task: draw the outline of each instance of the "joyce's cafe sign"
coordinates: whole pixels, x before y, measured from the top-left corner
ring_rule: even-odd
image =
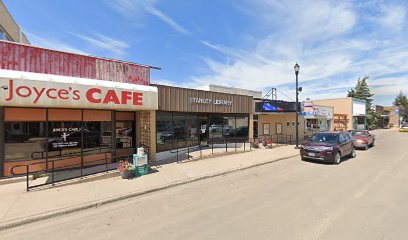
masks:
[[[63,82],[56,80],[55,81],[33,80],[18,78],[4,78],[0,75],[0,102],[2,106],[48,107],[71,108],[117,109],[124,110],[130,110],[157,109],[157,89],[153,87],[128,84],[108,82],[99,80],[94,80],[84,79],[88,85],[82,84],[70,83],[65,76]],[[103,86],[112,84],[117,86]]]

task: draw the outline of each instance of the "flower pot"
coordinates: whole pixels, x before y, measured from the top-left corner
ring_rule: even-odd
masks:
[[[133,177],[134,175],[134,170],[130,170],[126,171],[120,172],[120,175],[122,179],[128,179]]]

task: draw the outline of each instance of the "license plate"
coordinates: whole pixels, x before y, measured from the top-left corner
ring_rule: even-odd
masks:
[[[317,155],[314,153],[308,153],[308,156],[313,156],[313,157]]]

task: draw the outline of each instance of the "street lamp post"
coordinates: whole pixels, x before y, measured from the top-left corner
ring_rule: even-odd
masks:
[[[298,76],[300,68],[300,67],[297,62],[294,67],[294,69],[296,77],[296,120],[295,124],[296,128],[296,147],[294,148],[299,148],[299,137],[298,130],[299,126],[298,121],[298,116],[299,112],[298,105],[298,97],[299,93],[298,80]]]

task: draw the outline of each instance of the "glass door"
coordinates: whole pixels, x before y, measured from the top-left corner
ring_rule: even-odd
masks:
[[[208,117],[206,116],[199,116],[198,123],[199,121],[199,138],[200,142],[204,142],[203,144],[205,145],[209,138],[209,124]]]

